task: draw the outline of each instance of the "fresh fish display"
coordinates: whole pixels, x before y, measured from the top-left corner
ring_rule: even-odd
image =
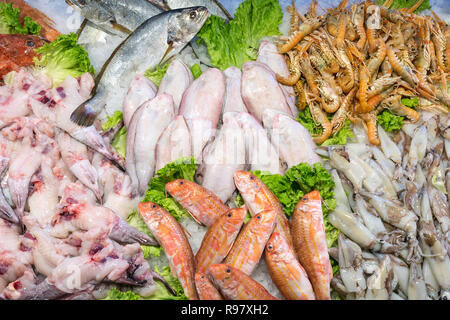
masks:
[[[141,105],[132,118],[129,129],[129,137],[127,137],[126,163],[126,167],[134,186],[136,186],[140,195],[144,194],[151,179],[155,171],[156,161],[156,149],[158,141],[165,128],[170,124],[175,115],[172,96],[164,94],[155,97],[154,99],[148,101]],[[149,126],[150,122],[153,125]]]
[[[322,213],[321,200],[319,192],[314,191],[302,197],[297,205],[292,216],[292,234],[294,246],[300,262],[306,271],[313,287],[316,299],[321,300],[327,300],[331,299],[330,292],[330,284],[333,274],[328,254],[325,232]]]
[[[219,1],[215,0],[147,0],[156,6],[161,8],[165,10],[171,10],[179,8],[195,6],[205,6],[211,13],[220,17],[227,20],[232,19],[232,17],[223,6]]]
[[[138,208],[139,212],[152,233],[157,239],[164,249],[169,261],[172,274],[179,279],[184,290],[189,299],[194,300],[198,299],[198,296],[195,285],[194,272],[195,264],[194,255],[188,240],[181,226],[172,215],[156,204],[148,202],[146,203],[139,203]]]
[[[223,300],[223,298],[218,290],[213,284],[206,273],[196,273],[195,276],[195,283],[197,291],[199,296],[199,300]]]
[[[94,90],[94,96],[87,101],[77,107],[71,116],[72,121],[82,126],[88,126],[92,125],[97,115],[112,99],[122,101],[133,77],[138,73],[143,74],[146,70],[163,62],[180,51],[195,35],[199,31],[209,14],[208,10],[203,7],[194,7],[186,9],[180,9],[164,12],[147,20],[126,39],[115,52],[103,69]]]

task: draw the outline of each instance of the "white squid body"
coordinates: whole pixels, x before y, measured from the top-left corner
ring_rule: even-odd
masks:
[[[184,91],[191,85],[194,80],[191,70],[179,59],[174,59],[170,64],[163,78],[162,79],[157,92],[157,95],[164,94],[168,94],[173,97],[174,103],[175,112],[177,115]]]
[[[262,41],[259,48],[257,60],[256,61],[266,64],[272,71],[284,77],[289,77],[290,73],[284,55],[279,53],[276,45],[268,41]],[[283,91],[290,109],[294,117],[298,117],[298,109],[295,103],[295,94],[294,90],[292,86],[280,85]]]
[[[242,73],[240,69],[232,66],[223,71],[226,78],[226,89],[223,104],[223,114],[226,114],[228,112],[247,112],[247,109],[242,99],[241,92],[241,85]]]
[[[271,142],[279,153],[282,160],[286,162],[288,168],[296,165],[302,162],[306,162],[311,166],[316,163],[322,163],[320,156],[316,154],[315,150],[316,146],[308,130],[295,120],[288,116],[281,114],[277,114],[273,119],[271,134]]]
[[[131,82],[128,90],[125,96],[123,104],[123,120],[126,127],[128,128],[133,115],[136,110],[145,102],[155,97],[156,95],[157,89],[153,82],[143,75],[137,74]]]
[[[217,128],[220,117],[225,90],[225,76],[220,70],[213,68],[209,68],[187,88],[183,95],[179,110],[179,115],[183,115],[191,134],[192,146],[192,156],[200,163],[202,159],[202,151],[205,146],[213,137]]]
[[[280,164],[279,155],[275,148],[269,139],[265,130],[251,114],[247,113],[239,113],[236,117],[237,120],[244,133],[247,158],[247,164],[249,164],[252,171],[256,170],[267,171],[276,174],[283,174],[283,169]]]
[[[169,125],[164,131],[158,141],[156,149],[156,167],[155,171],[157,171],[166,165],[180,158],[189,158],[192,153],[192,144],[189,129],[182,115],[178,115]]]
[[[206,147],[203,158],[203,166],[199,169],[203,179],[202,186],[213,192],[225,203],[230,198],[236,188],[233,177],[235,172],[239,170],[243,170],[245,166],[245,140],[243,132],[236,119],[236,113],[232,112],[228,112],[223,115],[223,124],[215,140]]]
[[[254,61],[245,62],[242,68],[242,77],[241,90],[242,98],[250,114],[252,114],[259,122],[263,122],[263,112],[270,109],[292,116],[292,114],[283,90],[279,84],[273,71],[266,65],[262,63]]]

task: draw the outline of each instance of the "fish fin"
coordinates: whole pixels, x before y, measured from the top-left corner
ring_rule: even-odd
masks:
[[[116,30],[126,34],[130,34],[133,32],[124,26],[120,24],[115,21],[111,21],[111,24],[114,30]]]
[[[87,127],[93,125],[97,115],[97,113],[88,106],[85,102],[76,108],[72,113],[70,117],[71,121],[78,125],[85,127]]]
[[[187,231],[185,227],[181,225],[181,226],[183,230],[183,231],[188,238],[192,238],[192,235]]]
[[[174,43],[170,42],[168,43],[168,47],[160,61],[158,65],[161,66],[162,66],[167,62],[172,59],[173,59],[174,56],[169,56],[170,52],[173,50],[173,44]]]

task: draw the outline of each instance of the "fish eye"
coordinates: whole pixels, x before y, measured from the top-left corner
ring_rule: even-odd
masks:
[[[152,207],[155,208],[156,208],[156,204],[153,204]]]
[[[33,47],[35,45],[34,41],[30,40],[27,40],[26,42],[26,46],[31,47]]]
[[[229,268],[227,269],[226,270],[227,273],[231,273],[231,269]]]
[[[273,248],[272,244],[269,244],[267,248],[269,250],[267,251],[272,251],[273,249]]]
[[[180,181],[180,185],[183,185],[183,181]]]
[[[229,213],[228,212],[227,217],[231,218],[229,217],[232,217],[232,215],[233,214]]]
[[[250,179],[253,180],[256,178],[254,176],[250,176]]]
[[[190,18],[193,19],[195,19],[197,15],[198,14],[194,11],[193,10],[190,14]]]
[[[261,216],[259,215],[256,216],[257,219],[261,219]]]
[[[303,201],[307,201],[307,197],[303,197],[302,200]]]

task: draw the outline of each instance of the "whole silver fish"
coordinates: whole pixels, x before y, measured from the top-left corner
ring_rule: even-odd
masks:
[[[179,8],[197,6],[204,6],[208,9],[211,14],[218,16],[226,20],[234,18],[231,15],[223,6],[218,0],[147,0],[151,3],[160,8],[164,10],[178,9]]]
[[[92,125],[98,113],[106,106],[107,102],[122,102],[125,94],[133,77],[138,73],[143,73],[148,69],[164,62],[172,56],[180,52],[201,28],[209,15],[209,11],[204,7],[193,7],[164,12],[147,20],[132,33],[118,48],[105,65],[100,73],[93,97],[79,106],[71,115],[71,121],[84,127]]]
[[[125,36],[132,32],[148,19],[159,14],[164,11],[160,8],[152,4],[146,0],[66,0],[66,3],[79,12],[90,22],[97,28],[109,34],[121,36]]]

